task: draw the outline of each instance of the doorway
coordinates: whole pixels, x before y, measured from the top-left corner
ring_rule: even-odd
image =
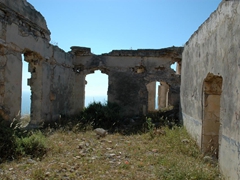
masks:
[[[212,73],[208,73],[208,74],[203,83],[203,112],[202,133],[202,139],[201,148],[203,153],[211,155],[217,158],[218,158],[219,145],[219,141],[220,119],[220,105],[222,89],[222,81],[223,81],[221,76],[213,75]]]

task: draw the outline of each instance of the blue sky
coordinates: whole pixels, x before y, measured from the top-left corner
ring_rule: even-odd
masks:
[[[114,49],[162,48],[172,46],[182,46],[197,29],[209,16],[217,7],[221,0],[28,0],[46,19],[48,27],[51,32],[51,42],[57,45],[65,51],[69,51],[71,46],[82,46],[91,47],[93,53],[98,54],[109,52]]]
[[[79,46],[90,47],[95,54],[107,53],[114,49],[156,49],[174,46],[183,46],[190,37],[218,6],[221,0],[28,0],[46,19],[48,27],[51,32],[51,43],[58,46],[65,51],[70,51],[70,46]],[[87,76],[89,84],[85,88],[94,88],[94,85],[99,89],[99,92],[107,92],[99,87],[102,84],[107,87],[107,77],[105,74],[105,80],[97,79],[101,77],[99,72],[96,77]],[[86,90],[87,94],[93,95],[95,90]],[[90,81],[95,80],[91,86]],[[95,82],[100,82],[97,87]]]

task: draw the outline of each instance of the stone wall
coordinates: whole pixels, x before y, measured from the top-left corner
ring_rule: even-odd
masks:
[[[55,119],[62,113],[69,114],[71,107],[74,108],[74,103],[71,97],[74,88],[75,74],[72,69],[73,69],[72,61],[73,57],[72,55],[63,51],[57,47],[50,44],[50,32],[47,27],[44,17],[40,13],[35,10],[33,6],[28,3],[24,0],[11,1],[7,0],[0,0],[0,84],[0,114],[6,119],[11,120],[18,115],[21,108],[21,99],[22,67],[22,56],[24,56],[24,60],[28,62],[29,66],[29,72],[31,73],[31,77],[28,81],[28,83],[31,88],[31,125],[35,126],[43,121]]]
[[[184,48],[181,74],[182,78],[181,91],[181,102],[182,116],[184,124],[188,131],[196,140],[204,153],[209,153],[209,147],[212,147],[213,152],[219,158],[220,168],[227,179],[240,179],[240,123],[239,112],[240,102],[239,98],[240,84],[240,25],[240,2],[233,0],[224,1],[221,2],[218,8],[199,28],[192,36],[186,44]]]
[[[169,105],[178,107],[180,98],[179,96],[180,84],[180,76],[170,67],[173,63],[181,61],[182,48],[174,47],[156,50],[113,50],[112,52],[100,55],[95,55],[90,53],[90,49],[78,47],[72,47],[72,53],[75,53],[74,60],[75,69],[81,77],[80,82],[83,82],[86,75],[92,73],[96,70],[100,70],[104,73],[108,75],[109,82],[108,91],[108,101],[117,103],[122,107],[124,107],[124,115],[134,115],[145,114],[148,110],[148,103],[154,104],[150,101],[155,101],[155,96],[150,98],[147,86],[150,83],[158,81],[162,81],[169,85],[169,100],[165,107]],[[84,97],[84,91],[78,98]],[[156,89],[150,89],[155,92]],[[83,107],[82,103],[79,107]],[[150,92],[150,94],[155,94]]]
[[[166,106],[170,105],[179,106],[179,101],[180,77],[170,66],[175,62],[181,63],[181,55],[183,48],[174,47],[157,50],[116,50],[99,56],[92,54],[90,48],[78,47],[72,47],[70,52],[66,53],[58,47],[50,44],[50,32],[43,16],[30,4],[25,0],[18,0],[14,1],[4,0],[0,0],[0,101],[0,114],[7,120],[11,120],[19,115],[21,108],[22,61],[28,62],[31,78],[27,80],[31,90],[31,119],[30,126],[37,126],[42,122],[56,120],[62,115],[72,115],[80,112],[84,107],[86,75],[92,73],[96,70],[100,70],[108,75],[109,79],[108,96],[108,101],[117,103],[124,108],[125,115],[135,115],[144,114],[153,108],[148,109],[148,102],[153,106],[155,97],[154,92],[147,91],[147,84],[157,81],[164,82],[169,87],[166,92]],[[148,95],[152,96],[148,101]],[[24,61],[21,57],[24,56]]]

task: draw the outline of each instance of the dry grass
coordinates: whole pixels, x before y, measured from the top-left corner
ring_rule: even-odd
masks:
[[[56,131],[52,132],[48,135],[48,152],[42,160],[26,158],[0,164],[0,179],[19,179],[17,180],[35,179],[39,180],[44,179],[73,179],[96,180],[100,179],[109,180],[115,179],[118,180],[123,179],[140,180],[173,179],[171,180],[182,179],[204,179],[208,180],[215,179],[221,179],[218,170],[217,164],[213,163],[204,163],[203,158],[194,141],[190,139],[184,128],[175,128],[172,130],[164,128],[166,135],[156,135],[152,139],[149,133],[143,134],[137,134],[129,136],[125,136],[118,134],[111,134],[101,139],[97,139],[95,133],[91,131],[75,133],[71,131],[67,132]]]

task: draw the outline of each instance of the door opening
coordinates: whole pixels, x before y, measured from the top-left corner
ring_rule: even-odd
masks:
[[[223,81],[221,76],[217,76],[210,73],[209,73],[207,77],[205,79],[203,83],[203,114],[202,135],[202,141],[201,146],[202,152],[207,153],[218,158],[219,145],[219,141],[220,119],[220,104],[222,89],[222,81]]]

